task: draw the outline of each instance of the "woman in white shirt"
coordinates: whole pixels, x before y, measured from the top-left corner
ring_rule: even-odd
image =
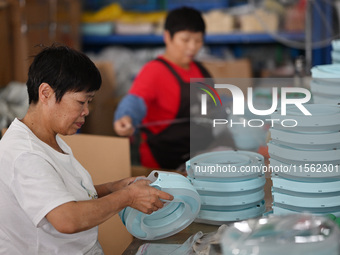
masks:
[[[148,181],[142,180],[133,183],[135,178],[128,178],[118,181],[98,185],[94,185],[89,174],[74,157],[70,148],[57,134],[72,135],[84,124],[85,118],[89,113],[88,105],[101,85],[100,73],[91,60],[84,54],[64,46],[52,46],[44,49],[35,57],[28,73],[27,87],[29,98],[29,110],[22,120],[15,119],[0,142],[0,254],[73,254],[104,254],[97,240],[98,230],[97,226],[128,206],[149,214],[162,207],[163,203],[160,199],[169,200],[174,199],[171,195],[150,187]]]

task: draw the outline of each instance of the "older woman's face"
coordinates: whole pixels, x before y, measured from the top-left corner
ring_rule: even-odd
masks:
[[[53,128],[55,132],[64,135],[70,135],[76,133],[78,129],[80,129],[85,122],[85,118],[89,113],[89,104],[92,100],[96,92],[83,92],[66,92],[59,103],[55,102],[52,108],[51,120]]]

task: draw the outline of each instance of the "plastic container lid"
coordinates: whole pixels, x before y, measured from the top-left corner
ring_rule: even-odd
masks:
[[[328,132],[336,132],[340,130],[340,106],[336,105],[326,104],[305,104],[304,107],[313,115],[305,115],[295,106],[287,106],[287,110],[286,115],[282,115],[279,111],[275,112],[271,115],[271,119],[276,119],[282,121],[287,119],[291,119],[295,120],[298,124],[294,127],[285,127],[279,124],[274,124],[274,128],[282,130],[282,129],[295,132],[301,132],[305,133],[310,132],[321,132],[319,133]]]
[[[220,243],[224,255],[276,255],[297,254],[320,255],[320,254],[335,255],[339,254],[339,229],[336,224],[327,218],[304,214],[294,215],[280,216],[272,215],[268,218],[254,219],[235,223],[225,229],[221,236]]]
[[[182,230],[192,223],[199,211],[201,202],[199,195],[189,181],[183,176],[179,174],[160,171],[152,171],[147,178],[153,183],[149,185],[175,196],[173,200],[166,203],[164,207],[148,215],[130,207],[123,209],[119,214],[128,231],[134,236],[140,239],[147,240],[156,240],[170,236]]]
[[[198,155],[186,162],[186,170],[189,176],[193,178],[205,180],[223,181],[235,181],[249,179],[257,177],[262,174],[262,167],[264,164],[264,157],[257,153],[246,151],[218,151],[214,152],[211,152]],[[258,166],[259,172],[250,171],[248,172],[241,170],[241,167],[246,167],[248,166]],[[213,172],[210,170],[214,170]]]
[[[324,164],[328,165],[333,164],[340,164],[340,150],[303,150],[295,149],[281,145],[276,144],[273,142],[268,142],[268,152],[271,158],[275,159],[287,164],[301,164],[303,165],[308,163],[309,164],[313,163],[318,164]]]
[[[288,146],[296,149],[317,150],[328,150],[336,148],[340,148],[340,132],[325,133],[321,134],[317,133],[318,134],[308,133],[298,133],[281,130],[277,130],[272,128],[270,130],[272,140],[276,143],[275,144]]]
[[[195,222],[202,223],[217,225],[220,225],[227,222],[244,220],[247,219],[261,216],[265,211],[265,204],[264,200],[257,205],[251,208],[246,209],[242,210],[227,211],[207,210],[200,210],[200,211],[195,220]]]

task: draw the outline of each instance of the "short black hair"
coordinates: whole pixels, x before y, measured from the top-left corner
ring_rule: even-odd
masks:
[[[33,61],[29,68],[28,75],[27,88],[29,99],[29,104],[38,102],[39,98],[39,86],[43,83],[49,84],[55,92],[56,101],[60,102],[65,93],[69,91],[79,92],[82,91],[90,92],[99,90],[102,82],[100,72],[92,61],[83,53],[69,47],[61,45],[55,45],[55,44],[49,47],[44,47],[42,51],[35,56]]]
[[[187,30],[193,32],[201,32],[205,35],[205,23],[200,12],[198,10],[188,7],[180,7],[169,12],[166,18],[165,23],[164,29],[170,32],[170,36],[173,37],[173,35],[177,32]]]

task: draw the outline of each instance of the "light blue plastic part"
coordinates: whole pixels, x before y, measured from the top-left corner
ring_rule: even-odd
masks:
[[[316,66],[311,69],[312,78],[325,79],[336,78],[340,78],[340,64],[330,64],[328,65],[322,65]]]
[[[260,167],[264,165],[264,157],[257,153],[246,151],[228,151],[220,151],[205,153],[194,157],[186,162],[186,170],[189,176],[196,179],[207,180],[213,180],[217,182],[222,181],[236,181],[248,179],[255,178],[262,174],[262,167]],[[258,172],[245,171],[241,171],[241,167],[246,167],[248,166],[257,166],[260,171]],[[215,169],[214,172],[208,170]],[[228,170],[232,169],[233,171]]]
[[[244,205],[252,203],[259,201],[262,201],[264,198],[264,190],[258,190],[258,191],[245,195],[241,195],[233,193],[233,195],[225,196],[212,196],[200,195],[201,201],[201,205],[210,205],[218,207],[221,206],[233,206]]]
[[[220,225],[224,223],[243,220],[257,217],[262,216],[262,215],[265,211],[265,202],[261,201],[258,205],[251,208],[246,209],[242,210],[227,211],[207,210],[200,210],[200,211],[195,220],[195,222],[202,223],[217,225]]]
[[[287,164],[275,159],[271,158],[269,159],[270,163],[271,169],[273,169],[272,176],[282,176],[280,177],[301,181],[318,182],[325,181],[336,180],[340,178],[340,165],[326,164],[324,166],[327,171],[323,172],[316,171],[312,171],[312,169],[318,169],[315,167],[309,167],[305,164]]]
[[[297,210],[292,210],[280,207],[281,206],[275,205],[273,207],[272,205],[274,215],[282,215],[297,214],[306,213],[310,213],[314,215],[321,215],[319,216],[325,215],[332,214],[337,217],[340,217],[340,210],[338,211],[334,211],[330,210],[327,212],[312,212],[306,208],[301,208],[301,212],[297,207]]]
[[[326,95],[335,96],[340,96],[340,79],[330,79],[332,80],[327,80],[323,81],[319,80],[313,80],[310,85],[312,91],[314,96],[314,93],[318,93]]]
[[[102,35],[100,36],[110,35],[113,33],[114,27],[114,23],[112,22],[102,22],[98,23],[83,23],[81,27],[82,33],[84,35]]]
[[[340,181],[330,181],[324,182],[326,181],[318,182],[307,182],[297,181],[280,178],[276,177],[278,178],[272,178],[273,186],[275,188],[277,188],[291,191],[295,192],[310,193],[325,193],[340,192]]]
[[[304,104],[303,106],[313,115],[305,115],[295,106],[287,106],[287,110],[286,115],[281,115],[280,111],[275,112],[271,115],[271,119],[277,119],[274,123],[274,128],[277,129],[306,133],[311,132],[327,133],[332,132],[336,132],[340,130],[340,106],[336,105],[328,104]],[[289,127],[285,127],[278,123],[288,119],[293,119],[298,123],[296,127],[292,127],[295,123],[291,122],[285,124],[286,126],[289,125]]]
[[[263,201],[264,195],[261,199],[250,203],[239,205],[228,206],[212,205],[201,205],[201,210],[218,211],[228,211],[243,210],[252,208],[261,203],[262,199]]]
[[[331,45],[332,43],[332,51],[340,51],[340,40],[332,40]]]
[[[252,191],[259,188],[263,188],[266,182],[264,175],[263,176],[252,179],[245,180],[241,181],[227,182],[215,182],[211,179],[210,181],[198,179],[194,179],[189,176],[187,177],[193,185],[200,195],[201,194],[220,196],[223,195],[227,196],[231,192],[237,192],[237,193],[241,192]]]
[[[339,64],[340,60],[340,52],[338,51],[331,51],[331,56],[333,65],[334,64]]]
[[[314,134],[310,133],[298,133],[275,129],[271,128],[270,131],[271,137],[275,144],[288,146],[296,149],[305,150],[303,149],[310,150],[330,150],[336,148],[340,148],[340,132],[324,133],[322,134],[318,133]]]
[[[317,93],[313,93],[313,102],[316,104],[327,104],[338,105],[340,102],[340,96],[326,95],[328,96],[321,94]]]
[[[308,208],[320,208],[335,207],[340,206],[340,195],[334,196],[328,196],[330,197],[325,196],[321,197],[305,196],[290,195],[281,193],[273,192],[273,199],[274,203],[278,203],[292,206],[296,206]]]
[[[287,164],[309,164],[313,163],[318,164],[340,164],[340,150],[301,150],[295,149],[281,145],[276,144],[273,142],[268,142],[268,152],[271,158],[275,159]]]
[[[166,203],[163,208],[148,215],[130,207],[127,207],[120,212],[119,215],[127,229],[133,236],[143,240],[155,240],[165,238],[174,234],[182,230],[192,223],[199,211],[201,202],[199,195],[195,189],[185,177],[180,174],[154,170],[147,178],[153,183],[149,185],[175,196],[173,200]]]

